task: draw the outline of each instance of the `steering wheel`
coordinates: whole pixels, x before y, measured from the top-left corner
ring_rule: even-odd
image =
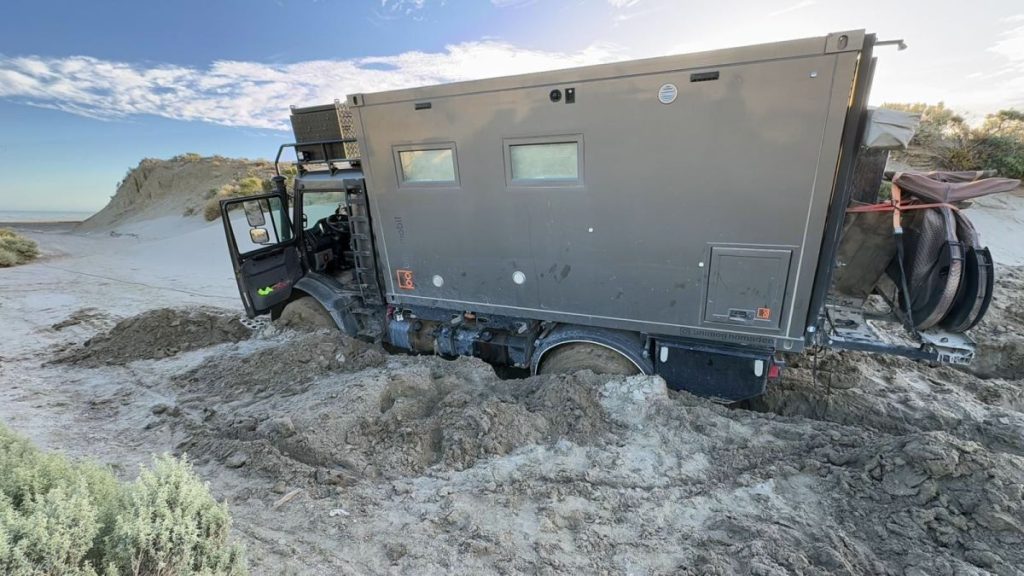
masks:
[[[343,234],[345,231],[344,226],[347,222],[343,215],[335,213],[328,216],[323,222],[325,228],[329,229],[331,233],[338,234]]]

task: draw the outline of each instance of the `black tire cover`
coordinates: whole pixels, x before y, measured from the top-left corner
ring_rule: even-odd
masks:
[[[957,225],[957,235],[967,247],[964,256],[963,277],[955,299],[948,312],[940,323],[942,327],[954,332],[965,332],[977,324],[984,315],[992,298],[994,272],[991,256],[987,249],[979,247],[979,238],[972,224],[960,211],[955,214]]]
[[[917,329],[922,330],[934,327],[946,316],[956,298],[963,273],[964,247],[956,235],[956,223],[951,209],[945,208],[931,208],[918,211],[905,227],[904,235],[905,247],[904,265],[908,276],[908,285],[914,322]]]
[[[994,261],[988,248],[974,249],[979,260],[979,265],[984,269],[985,288],[980,305],[964,330],[969,330],[978,324],[984,317],[992,301],[995,283],[994,276]]]

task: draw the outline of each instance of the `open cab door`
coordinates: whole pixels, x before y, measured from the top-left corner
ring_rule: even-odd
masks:
[[[288,216],[287,196],[283,193],[272,193],[221,201],[220,208],[233,268],[242,301],[249,317],[269,313],[274,308],[289,301],[294,284],[304,275],[293,228]]]

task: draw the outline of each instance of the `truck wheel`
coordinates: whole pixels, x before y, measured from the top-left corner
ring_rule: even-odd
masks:
[[[589,343],[569,343],[557,347],[544,356],[538,370],[539,374],[561,374],[573,373],[583,370],[590,370],[596,374],[632,375],[640,373],[640,369],[630,360],[618,352],[607,347]]]
[[[314,331],[324,329],[336,329],[336,323],[324,307],[312,297],[304,296],[287,303],[282,310],[276,322],[278,326],[300,330]]]

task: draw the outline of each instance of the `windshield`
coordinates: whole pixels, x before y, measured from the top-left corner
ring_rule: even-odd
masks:
[[[304,192],[302,196],[303,226],[305,230],[309,230],[320,220],[343,210],[345,205],[345,198],[343,192]]]

